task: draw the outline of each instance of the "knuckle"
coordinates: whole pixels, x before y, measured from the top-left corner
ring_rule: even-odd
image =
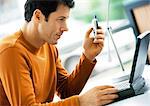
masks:
[[[96,106],[98,106],[100,103],[100,99],[97,98],[95,102]]]
[[[95,89],[95,90],[99,88],[97,86],[93,88]]]

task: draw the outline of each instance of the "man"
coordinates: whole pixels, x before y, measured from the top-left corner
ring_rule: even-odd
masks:
[[[66,21],[69,17],[70,8],[74,6],[74,0],[27,0],[25,6],[25,19],[26,21],[19,31],[6,38],[1,41],[0,48],[0,106],[5,106],[9,105],[16,106],[41,105],[48,106],[98,106],[107,104],[111,102],[118,97],[117,94],[117,90],[112,86],[99,86],[95,87],[84,94],[83,95],[79,95],[86,82],[91,74],[92,70],[96,63],[95,57],[100,53],[103,47],[104,39],[104,34],[101,28],[98,29],[96,38],[94,39],[90,37],[90,35],[92,28],[89,29],[86,34],[83,46],[84,50],[79,62],[74,71],[70,76],[61,64],[57,48],[56,49],[55,45],[60,38],[64,31],[68,31]],[[63,100],[57,102],[53,102],[53,98],[55,93]]]

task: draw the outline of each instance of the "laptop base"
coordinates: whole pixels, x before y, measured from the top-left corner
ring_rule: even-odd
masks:
[[[123,100],[124,99],[135,96],[135,93],[133,88],[131,87],[129,88],[128,88],[124,90],[120,90],[118,93],[119,99],[118,97],[115,101]]]

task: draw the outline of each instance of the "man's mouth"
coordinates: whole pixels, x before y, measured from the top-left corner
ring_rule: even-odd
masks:
[[[58,35],[57,33],[57,38],[60,39],[60,38],[62,34],[63,33],[59,33]]]
[[[61,35],[60,34],[58,35],[57,33],[57,39],[60,39]]]

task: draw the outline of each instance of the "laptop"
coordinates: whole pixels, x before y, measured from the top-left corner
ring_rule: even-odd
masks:
[[[145,32],[139,35],[137,39],[135,52],[134,55],[132,66],[131,72],[129,78],[130,79],[116,84],[114,85],[119,89],[118,96],[119,94],[119,98],[115,100],[117,101],[128,98],[134,96],[141,94],[143,94],[145,91],[145,81],[143,77],[142,76],[146,62],[148,50],[150,35],[150,31],[146,31],[148,32]]]

